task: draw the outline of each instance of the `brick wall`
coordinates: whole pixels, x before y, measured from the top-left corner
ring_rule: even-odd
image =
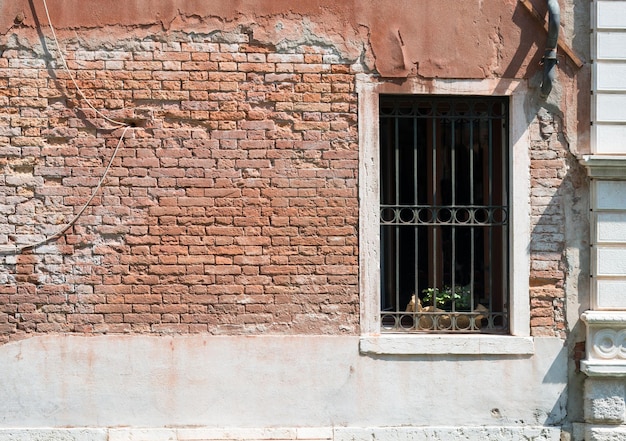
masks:
[[[0,341],[35,332],[196,332],[229,333],[266,332],[354,333],[358,328],[356,97],[351,69],[331,49],[304,45],[289,54],[250,44],[245,33],[225,37],[201,38],[185,35],[161,43],[151,40],[119,42],[114,46],[90,48],[69,41],[63,49],[80,88],[92,103],[112,118],[132,124],[97,197],[63,238],[20,254],[0,254]],[[0,160],[0,245],[29,243],[55,233],[80,209],[95,188],[123,132],[87,107],[60,63],[53,45],[48,46],[54,62],[41,49],[14,45],[0,57],[0,141],[3,145]]]
[[[566,216],[573,216],[574,209],[567,206],[567,201],[574,196],[573,184],[584,179],[584,172],[571,153],[565,136],[562,118],[551,112],[541,109],[532,123],[531,128],[531,242],[530,246],[531,260],[530,286],[531,308],[531,333],[535,336],[555,336],[566,337],[566,279],[568,275]],[[581,228],[576,234],[583,236],[587,234],[587,230]]]
[[[93,193],[123,132],[86,106],[59,60],[57,49],[6,36],[0,71],[0,343],[41,332],[252,333],[357,333],[359,312],[357,186],[358,154],[354,75],[362,65],[345,61],[330,45],[304,46],[282,51],[250,41],[248,33],[211,35],[171,34],[166,42],[149,37],[103,44],[64,40],[63,49],[78,85],[93,105],[110,117],[130,125],[99,193],[77,222],[61,238],[20,254],[5,250],[47,238],[68,223]],[[564,208],[560,193],[567,170],[568,152],[557,122],[546,112],[533,122],[531,160],[533,229],[531,275],[531,323],[533,335],[564,335],[565,326],[564,301]]]

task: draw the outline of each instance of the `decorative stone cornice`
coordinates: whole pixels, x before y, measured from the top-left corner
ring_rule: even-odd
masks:
[[[587,311],[582,314],[581,319],[590,326],[622,327],[626,330],[626,311]]]
[[[587,326],[587,358],[581,362],[581,368],[588,376],[626,376],[626,311],[587,311],[580,316]]]
[[[585,155],[580,159],[580,163],[585,166],[589,177],[599,179],[607,179],[612,180],[617,179],[622,180],[626,180],[626,154],[624,155]]]

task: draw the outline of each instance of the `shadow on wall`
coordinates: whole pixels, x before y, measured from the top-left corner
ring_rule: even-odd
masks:
[[[552,361],[546,373],[543,378],[543,383],[547,385],[552,384],[559,384],[563,382],[564,372],[568,362],[568,351],[566,347],[563,347],[559,353]],[[568,415],[567,409],[568,395],[568,388],[566,387],[559,396],[551,410],[545,417],[544,426],[562,426],[566,423],[566,419]]]
[[[526,72],[522,75],[528,79],[541,69],[540,62],[541,62],[542,52],[539,47],[547,37],[546,31],[534,19],[532,28],[528,26],[528,20],[529,12],[518,2],[512,17],[512,21],[518,26],[521,32],[520,37],[520,42],[515,53],[511,59],[511,61],[502,74],[502,78],[514,78],[518,76],[529,53],[535,52],[532,58],[526,67]]]
[[[582,421],[582,400],[584,377],[577,369],[575,359],[576,343],[584,340],[584,326],[578,318],[589,306],[589,270],[589,185],[585,171],[572,153],[563,132],[562,122],[557,110],[549,111],[542,107],[537,113],[537,119],[532,123],[531,138],[531,221],[532,225],[530,251],[531,259],[530,293],[531,297],[531,331],[535,336],[557,335],[567,339],[565,349],[567,356],[559,359],[568,369],[568,391],[556,405],[551,415],[559,415],[565,412],[569,422]],[[557,425],[559,418],[549,416]],[[544,381],[550,382],[550,372]],[[568,310],[568,306],[577,310]]]

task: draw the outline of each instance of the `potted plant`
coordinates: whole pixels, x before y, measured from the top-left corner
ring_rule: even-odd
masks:
[[[421,317],[418,322],[418,327],[422,329],[438,329],[442,330],[451,329],[465,330],[480,329],[482,325],[482,320],[488,312],[487,308],[479,304],[476,308],[472,310],[471,291],[469,287],[465,286],[456,286],[455,288],[445,287],[443,289],[435,288],[427,288],[422,291],[424,295],[422,299],[426,307],[422,307],[422,303],[418,298],[417,303],[417,312],[438,313],[436,318],[430,315]]]
[[[471,311],[471,292],[469,287],[465,286],[457,286],[453,289],[449,287],[444,287],[443,289],[435,288],[427,288],[422,291],[424,295],[422,298],[425,305],[430,305],[449,311]]]

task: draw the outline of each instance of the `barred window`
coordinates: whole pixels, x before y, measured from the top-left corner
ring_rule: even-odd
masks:
[[[380,146],[380,179],[381,327],[383,331],[400,332],[469,332],[508,333],[509,239],[509,211],[508,98],[485,96],[463,96],[381,95],[379,104]]]

